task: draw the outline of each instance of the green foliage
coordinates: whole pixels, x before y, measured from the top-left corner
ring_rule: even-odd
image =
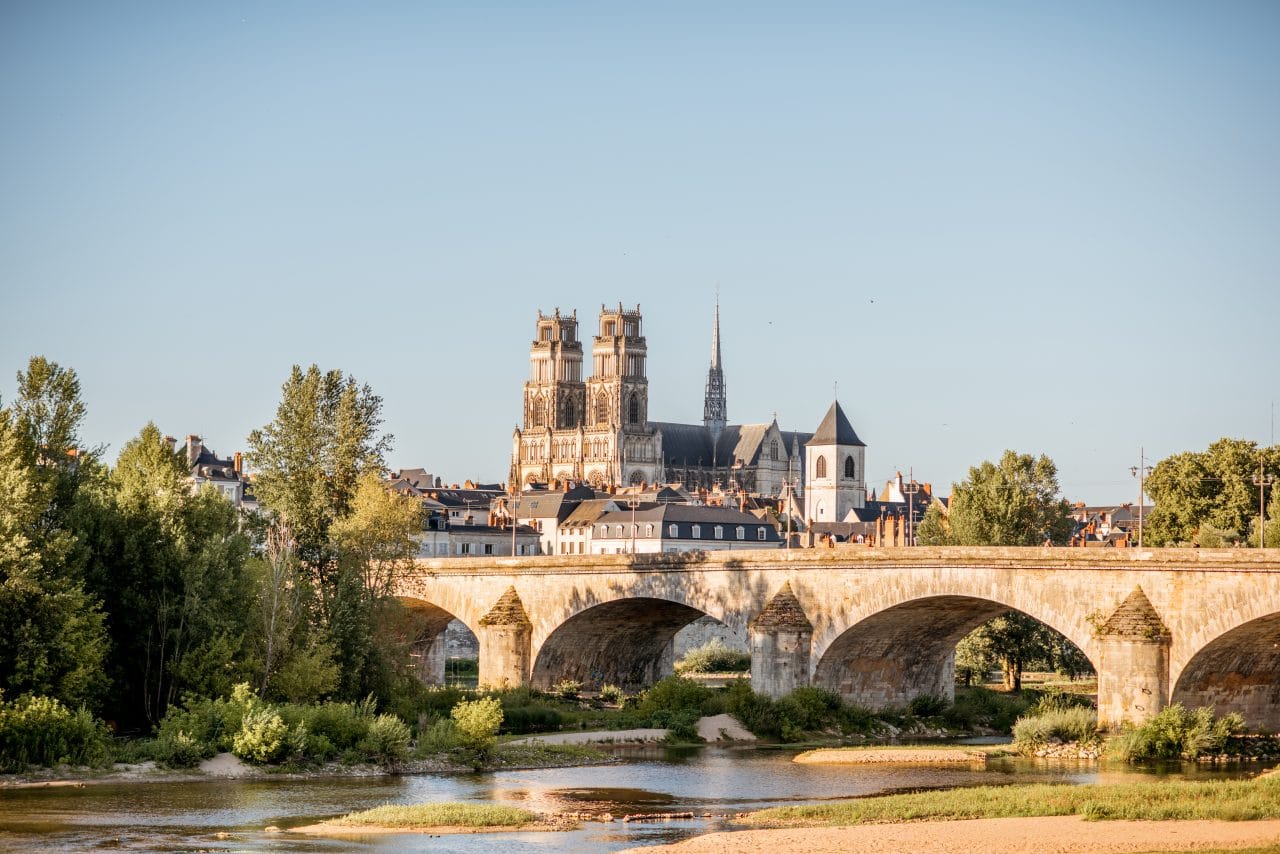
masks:
[[[286,737],[289,732],[289,728],[275,709],[263,706],[249,710],[243,718],[241,729],[233,738],[232,751],[242,759],[261,764],[275,761],[283,757]]]
[[[1053,739],[1063,742],[1076,742],[1082,744],[1092,744],[1098,740],[1096,713],[1092,709],[1074,705],[1039,706],[1016,721],[1012,730],[1013,742],[1020,750],[1030,751],[1049,743]]]
[[[563,679],[554,685],[552,689],[554,693],[565,699],[576,699],[582,688],[582,684],[580,681],[571,679]]]
[[[946,698],[928,694],[923,694],[915,697],[908,703],[908,713],[916,717],[935,717],[943,714],[951,704]]]
[[[712,699],[712,691],[695,681],[678,676],[668,676],[655,684],[643,694],[637,710],[640,715],[650,716],[659,711],[675,712],[690,711],[702,714]]]
[[[333,692],[338,684],[340,674],[338,665],[334,660],[333,648],[326,643],[319,642],[311,646],[296,648],[281,666],[275,677],[272,689],[273,694],[294,703],[313,703]]]
[[[85,709],[71,710],[55,698],[28,695],[11,702],[0,702],[0,772],[24,771],[28,766],[82,765],[101,765],[110,757],[110,738],[104,725]]]
[[[1221,753],[1229,749],[1229,743],[1244,731],[1244,720],[1236,713],[1215,717],[1212,707],[1202,707],[1188,711],[1179,702],[1167,707],[1141,726],[1125,730],[1109,742],[1108,746],[1113,755],[1128,761],[1159,759],[1195,759],[1200,756]]]
[[[1259,495],[1252,479],[1258,474],[1260,457],[1264,472],[1280,477],[1280,446],[1260,447],[1253,441],[1221,438],[1203,451],[1179,453],[1160,461],[1146,479],[1145,488],[1156,506],[1145,519],[1144,540],[1147,545],[1168,546],[1197,542],[1203,547],[1231,546],[1243,531],[1256,533]],[[1280,507],[1269,508],[1268,519],[1275,520]]]
[[[435,721],[430,727],[420,730],[418,734],[415,754],[420,757],[446,752],[466,745],[466,740],[450,717]]]
[[[486,697],[477,700],[460,702],[451,710],[451,719],[466,745],[483,752],[490,750],[496,742],[496,737],[503,720],[502,703],[495,697]]]
[[[609,684],[605,684],[600,688],[599,695],[601,700],[607,703],[620,705],[625,701],[625,697],[624,693],[620,687]]]
[[[170,768],[191,768],[197,766],[202,759],[209,758],[211,752],[206,745],[201,743],[184,731],[176,729],[155,740],[152,756],[160,765]]]
[[[949,520],[940,503],[935,502],[930,504],[915,531],[918,544],[922,546],[943,546],[953,544]]]
[[[1051,628],[1020,612],[1010,611],[983,624],[960,641],[956,650],[956,666],[963,679],[983,678],[997,663],[1002,669],[1006,690],[1020,691],[1023,670],[1032,667],[1048,670],[1058,670],[1073,678],[1093,670],[1084,654],[1073,643]]]
[[[376,716],[370,723],[367,734],[360,744],[359,749],[365,755],[387,766],[392,766],[407,757],[411,734],[409,728],[397,717],[385,714]]]
[[[970,729],[981,726],[1000,732],[1009,732],[1017,718],[1024,714],[1032,702],[1025,692],[1017,694],[998,693],[982,686],[957,691],[956,701],[943,713],[943,719],[949,726],[960,729]]]
[[[509,734],[522,734],[544,732],[559,730],[564,722],[564,716],[557,710],[544,705],[537,704],[510,706],[504,704],[501,732]]]
[[[1046,456],[1035,457],[1006,450],[997,465],[987,461],[970,469],[968,478],[954,487],[948,514],[949,529],[948,542],[957,545],[1039,545],[1047,539],[1056,544],[1066,544],[1071,532],[1070,505],[1060,496],[1055,464]]]
[[[413,828],[458,827],[486,828],[501,827],[519,827],[539,822],[539,815],[526,810],[508,806],[457,802],[446,802],[417,805],[395,805],[389,804],[346,815],[336,820],[336,824],[355,826],[376,826]]]
[[[813,686],[803,686],[776,701],[765,695],[753,692],[748,682],[740,680],[729,687],[725,699],[725,709],[757,737],[793,742],[802,740],[814,733],[821,732],[864,733],[870,731],[876,722],[875,716],[863,707],[843,702],[839,695]]]
[[[690,673],[738,673],[750,670],[751,658],[749,653],[728,648],[720,638],[714,638],[701,646],[690,650],[674,665],[677,674]]]

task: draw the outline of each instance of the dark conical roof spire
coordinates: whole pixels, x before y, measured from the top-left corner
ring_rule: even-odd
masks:
[[[865,443],[860,440],[837,401],[835,400],[812,438],[807,442],[805,446],[832,445],[848,445],[865,447]]]
[[[704,426],[711,432],[714,443],[727,424],[727,395],[721,361],[718,297],[715,306],[711,360],[704,399]]]

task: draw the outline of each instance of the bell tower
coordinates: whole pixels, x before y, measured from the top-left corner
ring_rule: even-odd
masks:
[[[539,310],[535,338],[530,349],[530,376],[524,387],[523,430],[539,429],[562,430],[575,429],[582,424],[586,398],[586,387],[582,379],[583,348],[578,338],[576,310],[570,316],[562,316],[558,307],[552,315],[544,315]]]
[[[616,310],[602,307],[599,318],[599,332],[593,343],[593,372],[586,384],[587,414],[584,423],[594,429],[612,428],[626,432],[645,431],[648,419],[647,349],[642,327],[642,318],[639,305],[633,310],[626,310],[619,304]]]

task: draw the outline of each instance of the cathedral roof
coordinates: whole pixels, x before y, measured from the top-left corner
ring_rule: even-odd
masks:
[[[833,403],[814,435],[806,444],[811,446],[826,445],[848,445],[865,447],[865,443],[860,440],[837,401]]]
[[[717,442],[713,443],[711,432],[704,425],[660,422],[652,424],[662,432],[662,449],[664,460],[668,465],[728,468],[738,459],[749,466],[759,462],[765,439],[773,425],[769,423],[725,426]],[[802,447],[809,438],[809,434],[779,430],[782,438],[781,454],[788,456],[797,437]]]

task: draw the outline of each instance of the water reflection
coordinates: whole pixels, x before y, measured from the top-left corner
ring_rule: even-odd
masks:
[[[449,777],[431,776],[94,785],[79,789],[59,788],[0,792],[0,849],[164,851],[228,850],[245,851],[386,851],[479,852],[493,849],[497,837],[489,835],[442,837],[400,835],[331,840],[264,833],[265,826],[292,827],[379,804],[454,800],[508,803],[539,811],[625,814],[693,812],[699,818],[651,823],[589,822],[575,832],[502,835],[503,852],[595,852],[675,840],[719,827],[732,814],[778,804],[862,796],[889,791],[1013,782],[1116,782],[1147,773],[1200,777],[1238,776],[1242,769],[1170,765],[1144,771],[1085,763],[1048,763],[1009,758],[983,765],[829,766],[792,763],[793,751],[709,748],[679,751],[647,747],[616,750],[628,764],[597,767],[506,772]]]

